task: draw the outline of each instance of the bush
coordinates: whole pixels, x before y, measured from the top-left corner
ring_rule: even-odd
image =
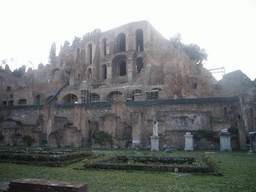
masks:
[[[30,135],[26,135],[22,137],[23,143],[27,146],[31,146],[32,144],[35,140],[35,139],[30,136]]]
[[[100,146],[108,144],[112,145],[113,140],[112,139],[112,135],[106,132],[102,131],[94,131],[92,134],[91,138],[95,140],[95,142],[99,144]]]

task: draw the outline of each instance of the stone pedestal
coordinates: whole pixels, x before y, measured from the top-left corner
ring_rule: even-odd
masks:
[[[251,132],[249,133],[250,141],[250,149],[249,154],[256,154],[256,132]]]
[[[185,146],[184,150],[186,151],[190,151],[194,150],[193,147],[193,134],[192,136],[190,132],[187,132],[185,136],[184,134],[185,140]]]
[[[150,137],[151,139],[151,150],[154,151],[159,151],[159,136],[156,136],[154,135]]]
[[[223,129],[220,134],[220,151],[232,151],[231,146],[230,137],[230,133],[226,130],[228,129]]]

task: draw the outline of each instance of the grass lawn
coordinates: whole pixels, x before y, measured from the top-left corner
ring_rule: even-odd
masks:
[[[8,182],[16,179],[27,178],[32,178],[82,183],[88,183],[89,187],[89,191],[162,191],[233,191],[256,191],[256,155],[250,155],[245,151],[225,152],[215,151],[216,154],[210,155],[213,160],[216,161],[220,171],[225,176],[216,176],[204,174],[194,175],[190,174],[166,172],[155,172],[133,171],[101,170],[90,169],[86,170],[75,170],[72,168],[82,168],[84,162],[81,162],[62,167],[53,167],[25,165],[4,163],[0,163],[0,181]],[[177,151],[169,155],[172,156],[196,156],[196,154],[205,152],[193,151],[194,152]],[[160,155],[163,152],[159,152]]]

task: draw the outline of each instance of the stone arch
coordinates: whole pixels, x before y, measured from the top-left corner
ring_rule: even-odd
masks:
[[[136,37],[136,51],[144,51],[143,38],[143,30],[141,29],[137,29],[135,33]]]
[[[126,65],[127,57],[123,55],[119,55],[115,57],[114,57],[112,61],[112,77],[115,78],[119,76],[125,76],[127,72],[126,71]]]
[[[136,72],[137,74],[140,73],[143,67],[143,59],[144,58],[140,57],[136,59]]]
[[[189,85],[191,89],[197,89],[198,85],[198,79],[195,77],[190,77],[189,80]]]
[[[126,35],[124,33],[120,33],[117,37],[117,52],[122,52],[126,51]]]
[[[100,100],[100,96],[98,94],[94,93],[90,93],[90,102],[99,102]]]
[[[108,102],[112,102],[116,100],[117,98],[122,96],[122,93],[118,91],[113,91],[109,93],[106,98]]]
[[[78,101],[78,98],[75,94],[71,93],[66,95],[62,98],[63,103],[66,104],[70,104],[74,103]]]

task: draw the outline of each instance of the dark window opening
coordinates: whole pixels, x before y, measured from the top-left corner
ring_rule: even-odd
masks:
[[[107,66],[104,64],[102,67],[102,77],[103,79],[107,79]]]
[[[7,86],[7,91],[11,91],[11,86]]]
[[[193,77],[192,76],[189,80],[190,88],[193,89],[197,89],[197,78]]]
[[[78,100],[77,96],[74,94],[68,94],[64,97],[62,98],[64,99],[62,99],[64,103],[65,104],[69,104],[76,103]]]
[[[20,99],[18,102],[19,105],[23,105],[27,104],[27,100],[25,99]]]
[[[228,108],[224,107],[224,114],[227,114],[227,109]]]
[[[90,101],[93,102],[99,102],[100,100],[100,96],[98,94],[94,93],[90,93]]]
[[[158,91],[155,91],[151,92],[146,92],[146,100],[154,100],[158,99]]]
[[[118,91],[114,91],[110,92],[107,96],[107,101],[110,102],[115,101],[117,98],[122,96],[122,93]]]
[[[13,106],[13,100],[9,100],[8,102],[8,106]]]
[[[2,101],[2,105],[5,106],[7,105],[7,101]]]
[[[91,79],[92,77],[92,71],[90,67],[88,70],[88,73],[87,78]]]
[[[136,51],[144,51],[143,42],[143,30],[142,29],[138,29],[138,31],[137,29],[135,33],[136,35]]]
[[[107,41],[105,37],[103,40],[103,52],[105,56],[107,53]]]
[[[126,62],[125,61],[121,61],[120,66],[120,76],[125,76],[126,74]]]
[[[118,35],[117,40],[117,44],[118,52],[121,52],[126,51],[126,38],[124,33],[122,33]]]
[[[88,53],[89,57],[89,64],[92,64],[92,44],[89,44],[88,47],[89,55]]]
[[[14,98],[13,97],[12,93],[10,96],[10,99]]]
[[[36,95],[36,105],[40,105],[41,103],[41,96],[40,95]]]
[[[139,73],[140,73],[142,68],[143,68],[143,58],[139,57],[138,59],[137,57],[136,64],[136,72]]]

